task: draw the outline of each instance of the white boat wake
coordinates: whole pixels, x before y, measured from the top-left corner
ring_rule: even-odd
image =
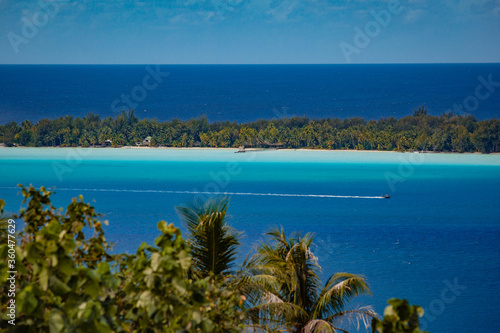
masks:
[[[318,194],[301,194],[279,193],[266,193],[244,192],[221,192],[199,191],[190,191],[168,190],[145,190],[123,189],[94,189],[72,188],[56,188],[55,191],[67,191],[90,192],[120,192],[143,193],[153,193],[176,194],[189,194],[220,195],[243,196],[261,196],[284,197],[300,197],[323,198],[336,198],[359,199],[383,199],[383,196],[352,196],[340,195]],[[19,189],[16,187],[0,187],[3,189]]]

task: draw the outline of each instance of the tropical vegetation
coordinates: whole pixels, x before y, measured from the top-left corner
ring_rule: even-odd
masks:
[[[16,217],[16,222],[23,226],[16,235],[17,246],[8,245],[5,229],[1,232],[0,255],[7,259],[10,248],[15,248],[15,296],[9,293],[10,283],[0,285],[1,332],[242,332],[349,332],[349,322],[364,322],[367,330],[371,319],[377,332],[418,332],[418,319],[413,313],[421,314],[421,309],[390,301],[394,309],[386,312],[382,321],[370,307],[352,307],[351,301],[359,295],[371,295],[368,284],[363,276],[349,273],[336,273],[329,277],[324,285],[319,278],[321,267],[312,250],[313,235],[286,234],[282,227],[268,232],[269,240],[258,245],[257,249],[236,269],[235,262],[241,234],[229,226],[227,211],[229,198],[213,198],[203,202],[190,202],[176,208],[187,230],[187,239],[182,236],[180,229],[163,221],[158,222],[159,235],[153,245],[142,243],[134,255],[113,253],[111,244],[105,237],[104,228],[106,224],[92,206],[84,202],[82,197],[74,198],[65,210],[54,207],[51,202],[51,190],[21,187],[24,207]],[[0,280],[5,281],[13,276],[7,260],[1,260],[0,265]],[[14,325],[9,307],[15,299],[15,316]],[[4,201],[0,199],[0,216],[5,220]]]
[[[406,299],[401,300],[399,299],[391,299],[388,301],[389,305],[384,309],[384,317],[382,321],[378,318],[373,318],[372,323],[372,333],[429,333],[420,330],[419,325],[419,317],[424,316],[424,311],[422,307],[414,305],[410,305]]]
[[[450,112],[437,116],[428,114],[427,109],[421,106],[411,115],[398,119],[392,117],[369,121],[359,117],[343,119],[334,118],[318,119],[310,119],[306,117],[284,117],[279,119],[263,120],[242,124],[234,122],[209,122],[206,117],[188,120],[175,119],[164,122],[147,119],[138,119],[132,110],[127,113],[123,112],[115,118],[108,117],[102,119],[97,115],[91,113],[82,118],[67,116],[52,120],[43,118],[36,123],[26,120],[19,124],[12,122],[0,125],[0,142],[8,146],[14,145],[36,147],[89,147],[109,144],[113,146],[133,146],[151,137],[147,145],[171,147],[220,147],[305,148],[401,151],[412,150],[455,152],[500,152],[500,122],[497,118],[479,121],[472,115],[457,115]]]
[[[230,269],[233,267],[237,249],[239,245],[240,234],[229,226],[227,222],[227,211],[229,200],[226,196],[222,198],[210,198],[206,201],[196,201],[190,202],[184,206],[175,207],[178,213],[188,230],[188,243],[193,263],[193,267],[196,271],[197,275],[205,277],[212,275],[218,277],[227,276],[231,273]]]
[[[103,225],[93,207],[83,202],[82,198],[74,199],[64,212],[53,207],[50,201],[51,192],[42,187],[39,191],[32,187],[21,189],[27,207],[22,209],[18,217],[26,224],[18,236],[15,254],[16,266],[16,296],[9,296],[7,283],[1,283],[0,309],[2,316],[0,331],[5,332],[152,332],[241,332],[244,327],[243,299],[241,295],[208,278],[192,279],[186,275],[192,265],[188,247],[179,229],[162,221],[157,224],[160,234],[153,245],[143,243],[134,255],[110,254],[111,244],[104,238]],[[5,282],[11,275],[6,259],[0,262],[0,279]],[[15,301],[15,325],[10,323],[7,308],[11,299]],[[3,241],[0,246],[1,258],[7,258],[9,246]],[[0,201],[0,214],[5,204]]]
[[[257,253],[248,261],[247,268],[249,273],[248,294],[251,306],[247,311],[252,322],[261,324],[276,325],[286,331],[301,333],[318,332],[332,332],[343,331],[342,326],[348,319],[361,320],[367,328],[371,319],[376,318],[376,314],[370,307],[348,308],[349,303],[355,296],[371,294],[368,285],[363,276],[347,273],[337,273],[330,276],[323,287],[319,275],[321,268],[317,258],[312,251],[313,235],[309,234],[302,236],[298,234],[287,237],[283,228],[278,228],[266,234],[271,238],[269,242],[260,244],[257,249]]]

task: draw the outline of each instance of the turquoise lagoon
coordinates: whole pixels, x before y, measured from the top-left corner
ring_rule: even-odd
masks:
[[[152,243],[157,234],[156,224],[161,219],[180,225],[173,207],[193,198],[225,193],[231,197],[230,209],[232,227],[244,232],[243,244],[239,258],[240,262],[270,228],[281,224],[288,231],[312,232],[316,234],[315,250],[325,277],[334,272],[344,271],[366,275],[374,295],[360,299],[360,304],[371,304],[381,314],[390,297],[407,298],[411,303],[423,306],[426,311],[422,324],[431,332],[497,332],[500,285],[500,155],[454,154],[427,154],[372,152],[281,150],[259,151],[235,154],[233,149],[132,149],[0,148],[0,195],[7,203],[7,209],[17,211],[22,204],[16,184],[55,187],[54,203],[59,206],[66,206],[72,197],[82,194],[86,201],[91,201],[109,222],[106,232],[108,239],[116,243],[116,251],[132,252],[144,241]],[[385,193],[392,195],[390,199],[379,198]]]

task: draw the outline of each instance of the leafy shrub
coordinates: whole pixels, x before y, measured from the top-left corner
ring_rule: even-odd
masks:
[[[420,306],[414,305],[410,306],[407,300],[391,299],[387,302],[391,304],[385,308],[383,321],[375,317],[372,321],[372,332],[387,333],[429,333],[419,330],[419,317],[423,317],[424,311]]]
[[[217,332],[240,332],[243,327],[243,297],[223,287],[221,283],[209,277],[198,280],[188,279],[185,273],[191,266],[190,250],[182,237],[179,229],[162,221],[157,224],[161,233],[153,246],[143,243],[134,255],[110,254],[111,244],[106,241],[102,224],[93,207],[83,201],[81,196],[69,205],[64,213],[51,205],[50,198],[52,192],[42,187],[39,191],[33,187],[25,188],[21,186],[26,208],[21,210],[19,216],[26,224],[17,239],[18,245],[15,252],[16,268],[16,316],[15,325],[8,324],[7,309],[8,300],[8,285],[2,285],[0,310],[2,314],[1,332]],[[5,281],[10,275],[6,260],[1,260],[0,265],[0,280]],[[8,248],[7,242],[1,242],[0,249],[1,258],[7,258]],[[0,204],[0,216],[3,211],[3,200]]]

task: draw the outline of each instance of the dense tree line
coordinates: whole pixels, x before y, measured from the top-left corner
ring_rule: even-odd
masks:
[[[363,276],[346,273],[334,273],[323,286],[319,277],[321,267],[311,248],[313,234],[287,236],[282,228],[267,233],[269,240],[258,245],[254,255],[244,262],[237,271],[233,271],[235,255],[239,245],[240,234],[227,225],[228,198],[213,198],[176,208],[182,221],[187,224],[188,234],[186,241],[179,229],[162,221],[158,223],[159,234],[154,245],[143,243],[134,254],[111,254],[111,245],[104,236],[103,224],[95,210],[80,197],[72,201],[64,212],[51,204],[51,190],[21,187],[25,206],[17,217],[24,222],[23,228],[3,212],[5,202],[0,199],[0,252],[6,260],[0,261],[0,287],[1,332],[98,332],[102,333],[121,332],[285,332],[307,333],[334,332],[348,332],[343,319],[360,319],[368,329],[371,318],[372,332],[385,333],[413,332],[422,333],[419,329],[419,319],[424,311],[418,306],[410,306],[407,301],[391,299],[382,319],[369,307],[350,308],[349,303],[355,296],[372,293]]]
[[[318,119],[310,119],[306,117],[295,117],[267,120],[259,120],[250,123],[240,124],[233,122],[209,122],[205,117],[184,121],[176,119],[165,122],[137,118],[133,111],[123,112],[114,119],[110,117],[103,119],[91,113],[81,119],[67,116],[52,120],[44,118],[33,125],[28,119],[20,124],[12,122],[0,126],[0,142],[8,146],[16,145],[37,147],[48,146],[74,147],[79,146],[86,147],[104,145],[108,139],[112,146],[131,146],[151,136],[151,146],[184,147],[236,147],[240,146],[253,147],[311,148],[373,150],[431,150],[450,152],[500,152],[500,122],[497,118],[479,121],[472,115],[456,115],[449,113],[438,116],[428,115],[426,108],[418,108],[413,114],[400,119],[392,117],[368,121],[359,117],[343,119],[334,118]]]

